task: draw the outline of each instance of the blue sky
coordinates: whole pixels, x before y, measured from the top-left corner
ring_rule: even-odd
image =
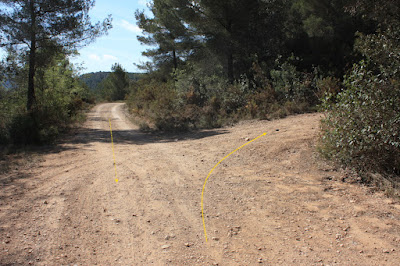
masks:
[[[110,71],[113,64],[119,62],[127,72],[137,72],[138,70],[134,63],[144,62],[148,59],[140,54],[149,47],[141,46],[136,37],[137,35],[141,35],[141,31],[136,24],[136,20],[134,14],[137,9],[142,10],[147,10],[147,4],[148,0],[96,0],[95,7],[90,11],[90,15],[93,22],[101,21],[110,14],[113,16],[113,27],[108,34],[98,38],[95,42],[79,50],[80,56],[72,59],[73,63],[84,68],[81,72],[84,73],[102,71]]]
[[[147,3],[151,0],[96,0],[94,8],[91,9],[90,16],[93,23],[104,20],[110,13],[113,18],[113,28],[105,35],[96,39],[96,41],[85,47],[79,50],[80,55],[73,58],[71,58],[71,62],[78,67],[82,67],[80,73],[84,73],[102,71],[111,71],[111,66],[115,63],[120,63],[127,72],[137,72],[138,70],[134,63],[146,62],[148,59],[140,54],[150,47],[142,46],[137,39],[137,35],[141,35],[141,31],[136,24],[136,20],[134,15],[136,10],[146,10],[150,13],[147,7]],[[6,54],[0,50],[0,58]]]

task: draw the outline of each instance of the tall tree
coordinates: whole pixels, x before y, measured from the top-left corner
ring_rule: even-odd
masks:
[[[310,71],[313,66],[319,66],[326,74],[335,75],[339,77],[344,74],[344,70],[352,65],[354,61],[353,48],[356,31],[368,31],[368,26],[360,16],[352,16],[346,12],[346,5],[350,1],[338,0],[292,0],[287,10],[287,17],[284,25],[284,29],[286,33],[286,38],[285,42],[289,53],[293,53],[303,59],[299,68]]]
[[[154,65],[158,68],[167,65],[167,69],[171,69],[168,65],[172,66],[173,70],[176,70],[180,61],[188,54],[193,47],[194,43],[193,36],[188,24],[186,24],[182,17],[182,11],[184,11],[184,6],[181,0],[153,0],[150,6],[150,9],[153,14],[152,18],[145,15],[144,11],[137,10],[135,14],[138,26],[143,30],[144,36],[138,36],[138,40],[143,44],[157,47],[153,49],[149,49],[143,53],[143,55],[152,58]]]
[[[19,52],[27,54],[29,70],[28,79],[27,102],[27,110],[31,111],[35,105],[36,101],[35,90],[35,76],[37,68],[42,63],[38,57],[39,53],[48,55],[55,54],[54,51],[65,53],[65,54],[77,48],[90,42],[111,28],[111,17],[106,18],[103,22],[91,23],[89,15],[89,11],[94,5],[94,0],[0,0],[0,29],[0,47],[15,47]]]
[[[274,0],[270,1],[252,0],[222,0],[218,1],[206,0],[199,0],[191,1],[187,0],[186,5],[192,12],[188,12],[187,20],[196,30],[198,36],[201,36],[205,46],[213,52],[215,56],[219,57],[224,68],[228,79],[231,82],[245,72],[251,67],[251,62],[249,63],[256,54],[270,49],[267,45],[272,43],[265,40],[275,40],[277,31],[272,28],[277,25],[272,23],[276,18],[281,4]],[[267,38],[263,37],[268,34]]]
[[[266,50],[271,54],[275,52],[276,47],[281,47],[277,43],[281,33],[276,26],[279,21],[280,11],[283,5],[277,0],[268,1],[254,0],[222,0],[218,1],[206,0],[153,0],[151,7],[154,17],[150,18],[146,17],[143,12],[136,12],[137,24],[150,36],[146,37],[140,36],[139,40],[145,44],[156,45],[158,49],[148,50],[144,54],[152,57],[158,62],[156,66],[162,66],[171,61],[176,69],[180,57],[176,55],[176,51],[190,56],[184,59],[190,58],[196,61],[201,60],[206,54],[211,55],[223,66],[226,77],[232,82],[251,67],[254,56],[258,53],[262,57]]]
[[[353,15],[360,14],[366,17],[370,18],[379,22],[380,26],[389,26],[393,24],[399,24],[400,20],[400,2],[397,0],[349,0],[346,7],[347,11]]]
[[[122,67],[120,64],[117,63],[112,66],[112,71],[107,77],[101,84],[103,97],[109,100],[113,101],[122,100],[124,99],[127,92],[127,89],[129,85],[129,78],[127,73]]]

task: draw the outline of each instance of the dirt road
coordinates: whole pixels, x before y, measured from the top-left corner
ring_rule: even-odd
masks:
[[[233,127],[172,136],[152,135],[139,132],[125,117],[122,104],[109,103],[96,106],[89,114],[88,120],[78,133],[61,144],[47,151],[40,163],[29,169],[15,170],[1,177],[2,185],[0,196],[0,264],[73,265],[254,265],[262,264],[323,265],[398,265],[400,261],[400,205],[379,194],[371,194],[366,187],[341,181],[346,175],[334,170],[316,158],[315,143],[318,132],[320,114],[299,115],[276,121],[248,121]],[[202,186],[208,173],[217,162],[236,148],[265,132],[266,136],[248,145],[227,159],[215,169],[207,184],[204,204],[209,241],[205,243],[200,204]],[[112,121],[118,182],[114,182],[115,177],[108,118]]]

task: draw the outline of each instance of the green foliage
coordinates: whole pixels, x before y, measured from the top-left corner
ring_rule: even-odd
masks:
[[[169,79],[170,73],[185,65],[189,62],[198,62],[204,60],[216,61],[218,66],[223,66],[222,76],[232,83],[251,68],[252,58],[258,55],[262,60],[271,60],[271,52],[279,52],[281,43],[278,39],[283,34],[277,25],[281,22],[281,10],[283,6],[280,1],[238,0],[204,1],[168,0],[153,0],[151,7],[154,18],[145,17],[144,12],[136,11],[136,17],[139,26],[143,31],[144,35],[137,38],[144,44],[155,46],[157,48],[146,51],[144,55],[150,57],[154,62],[143,67],[148,70],[161,72],[164,79]]]
[[[143,55],[153,59],[153,64],[157,66],[158,70],[162,71],[164,75],[169,75],[172,69],[176,70],[187,54],[193,46],[195,41],[191,30],[182,18],[183,12],[186,12],[182,6],[182,1],[170,0],[152,0],[150,7],[151,11],[155,16],[151,18],[146,16],[145,12],[137,10],[135,16],[138,22],[138,25],[146,35],[137,37],[141,43],[150,46],[155,46],[157,47],[143,52]],[[138,66],[143,69],[146,69],[147,65]]]
[[[329,76],[321,79],[317,80],[316,87],[317,85],[317,92],[316,96],[317,96],[319,100],[323,100],[327,94],[331,95],[330,99],[334,99],[337,94],[342,90],[341,81],[337,78]]]
[[[141,42],[156,47],[143,53],[153,60],[145,66],[150,75],[149,79],[159,84],[164,83],[172,84],[178,106],[192,105],[202,109],[194,125],[200,127],[218,126],[245,117],[266,119],[314,110],[329,87],[340,82],[345,65],[354,63],[353,47],[356,31],[364,32],[374,28],[358,16],[352,17],[350,13],[346,13],[346,7],[343,1],[334,1],[296,0],[290,1],[230,0],[214,1],[154,0],[151,4],[152,17],[147,17],[144,12],[135,12],[139,27],[143,30],[143,36],[137,37]],[[336,92],[341,89],[337,85]],[[324,76],[331,77],[324,80]]]
[[[302,72],[298,71],[296,66],[290,62],[299,60],[292,56],[282,63],[277,60],[277,69],[273,69],[270,73],[272,84],[272,86],[276,92],[276,96],[281,103],[289,102],[300,103],[306,103],[311,106],[318,104],[317,90],[318,92],[317,84],[319,77],[317,68],[314,68],[313,73]]]
[[[214,127],[220,125],[220,109],[222,105],[222,101],[214,95],[210,98],[205,94],[205,90],[195,90],[194,87],[189,87],[185,91],[182,87],[184,83],[180,83],[180,87],[171,82],[167,83],[156,81],[150,81],[143,79],[136,83],[128,98],[128,104],[130,111],[137,116],[144,117],[149,121],[151,126],[157,130],[170,131],[184,131],[193,128],[204,127]],[[203,86],[198,86],[197,89],[199,89]],[[141,128],[146,128],[142,124]]]
[[[365,70],[365,66],[362,62],[360,66],[356,66],[352,74],[348,78],[345,83],[347,89],[338,95],[338,103],[335,105],[328,104],[326,108],[329,112],[323,122],[324,137],[322,138],[324,147],[324,151],[327,156],[336,160],[347,166],[353,166],[360,170],[369,170],[380,171],[399,174],[400,156],[400,114],[400,105],[398,100],[400,96],[400,88],[398,80],[388,81],[384,83],[376,76]]]
[[[111,72],[97,72],[93,73],[89,73],[83,74],[79,77],[82,82],[87,85],[91,92],[95,94],[100,94],[101,87],[100,85],[103,80],[106,79]],[[130,81],[136,81],[140,79],[143,75],[144,74],[138,73],[127,73],[128,77]]]
[[[128,104],[132,113],[138,116],[146,117],[156,129],[167,131],[186,130],[193,128],[208,128],[217,127],[235,122],[243,118],[253,118],[270,119],[283,117],[287,115],[309,111],[309,105],[305,97],[291,98],[288,91],[279,88],[275,89],[271,86],[272,82],[262,73],[256,73],[257,79],[261,80],[258,88],[245,76],[233,84],[216,74],[223,69],[214,66],[214,73],[212,69],[205,70],[197,65],[191,65],[191,67],[176,71],[172,82],[155,81],[151,75],[135,83],[128,98]],[[302,88],[308,87],[299,80],[293,87],[297,91],[302,92]]]
[[[82,74],[80,77],[81,81],[95,94],[100,94],[100,86],[99,86],[103,80],[107,78],[107,76],[112,72],[95,72],[97,73],[92,73]]]
[[[133,113],[139,116],[144,116],[159,130],[173,131],[178,130],[183,130],[187,129],[190,118],[184,113],[172,84],[168,83],[149,82],[145,81],[139,81],[136,87],[130,95],[128,99],[128,106]]]
[[[399,38],[400,28],[393,25],[384,32],[365,36],[360,34],[360,39],[357,43],[357,48],[365,56],[367,60],[354,65],[352,72],[347,76],[344,82],[345,90],[338,94],[336,101],[330,101],[329,93],[323,107],[327,113],[323,123],[322,151],[327,156],[347,166],[356,168],[360,172],[371,171],[386,174],[400,174],[400,75],[398,67],[400,63],[400,47]]]
[[[354,48],[362,54],[364,59],[357,63],[345,78],[342,87],[336,81],[327,79],[320,81],[318,85],[326,95],[322,108],[326,115],[322,122],[322,132],[320,148],[322,154],[345,167],[351,168],[357,171],[364,182],[371,183],[392,196],[399,195],[400,157],[400,56],[400,25],[398,17],[400,7],[398,1],[383,1],[361,0],[348,7],[352,14],[372,19],[378,23],[379,27],[373,34],[366,34],[358,33]]]
[[[7,90],[3,90],[1,94],[2,98],[0,102],[0,114],[1,118],[0,129],[0,143],[4,144],[9,143],[19,144],[46,143],[54,141],[59,134],[67,129],[71,123],[78,122],[82,119],[81,110],[87,107],[89,99],[91,98],[90,92],[82,84],[76,75],[73,67],[63,55],[61,53],[50,62],[46,68],[38,69],[38,74],[36,78],[37,90],[37,105],[34,111],[27,112],[25,108],[25,96],[26,92],[24,84],[27,80],[20,79],[20,75],[14,76],[7,76],[17,84],[21,84]]]
[[[8,128],[9,120],[8,113],[9,113],[7,104],[6,103],[7,94],[6,90],[2,87],[0,85],[0,143],[4,143],[8,140],[9,136]]]
[[[366,32],[373,30],[375,25],[368,20],[364,19],[360,16],[352,16],[347,10],[348,4],[341,0],[293,0],[286,11],[286,16],[284,22],[284,30],[286,38],[285,43],[289,51],[299,56],[302,60],[298,65],[301,70],[304,69],[311,71],[313,66],[318,66],[324,74],[339,77],[343,75],[345,68],[355,62],[355,54],[353,54],[353,46],[355,39],[355,34],[357,31]]]
[[[103,99],[110,101],[114,101],[123,100],[127,93],[127,89],[129,85],[129,79],[128,75],[121,65],[115,63],[112,67],[112,72],[103,80],[99,86],[101,87],[101,95]]]
[[[210,59],[210,62],[201,61],[197,63],[188,63],[184,69],[178,69],[174,74],[175,86],[177,91],[180,96],[191,95],[189,102],[191,104],[195,104],[202,107],[207,101],[209,99],[220,94],[224,90],[228,83],[224,78],[221,78],[222,74],[222,66],[217,64],[219,63]],[[204,67],[205,63],[209,67]]]
[[[0,47],[5,47],[24,57],[21,62],[28,67],[27,75],[27,111],[33,111],[36,107],[36,99],[35,76],[40,68],[45,68],[48,63],[56,56],[60,53],[68,54],[74,51],[78,46],[86,44],[90,42],[111,28],[111,18],[110,16],[101,23],[99,22],[93,25],[88,14],[89,10],[94,6],[94,0],[72,0],[68,1],[32,0],[28,1],[24,0],[0,0],[0,7]]]

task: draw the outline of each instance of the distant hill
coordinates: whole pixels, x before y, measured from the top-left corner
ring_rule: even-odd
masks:
[[[98,87],[98,85],[112,72],[96,72],[92,73],[89,73],[81,75],[80,78],[90,89],[92,91],[97,91]],[[133,81],[138,81],[136,80],[140,79],[143,74],[141,73],[127,73],[129,78]]]

